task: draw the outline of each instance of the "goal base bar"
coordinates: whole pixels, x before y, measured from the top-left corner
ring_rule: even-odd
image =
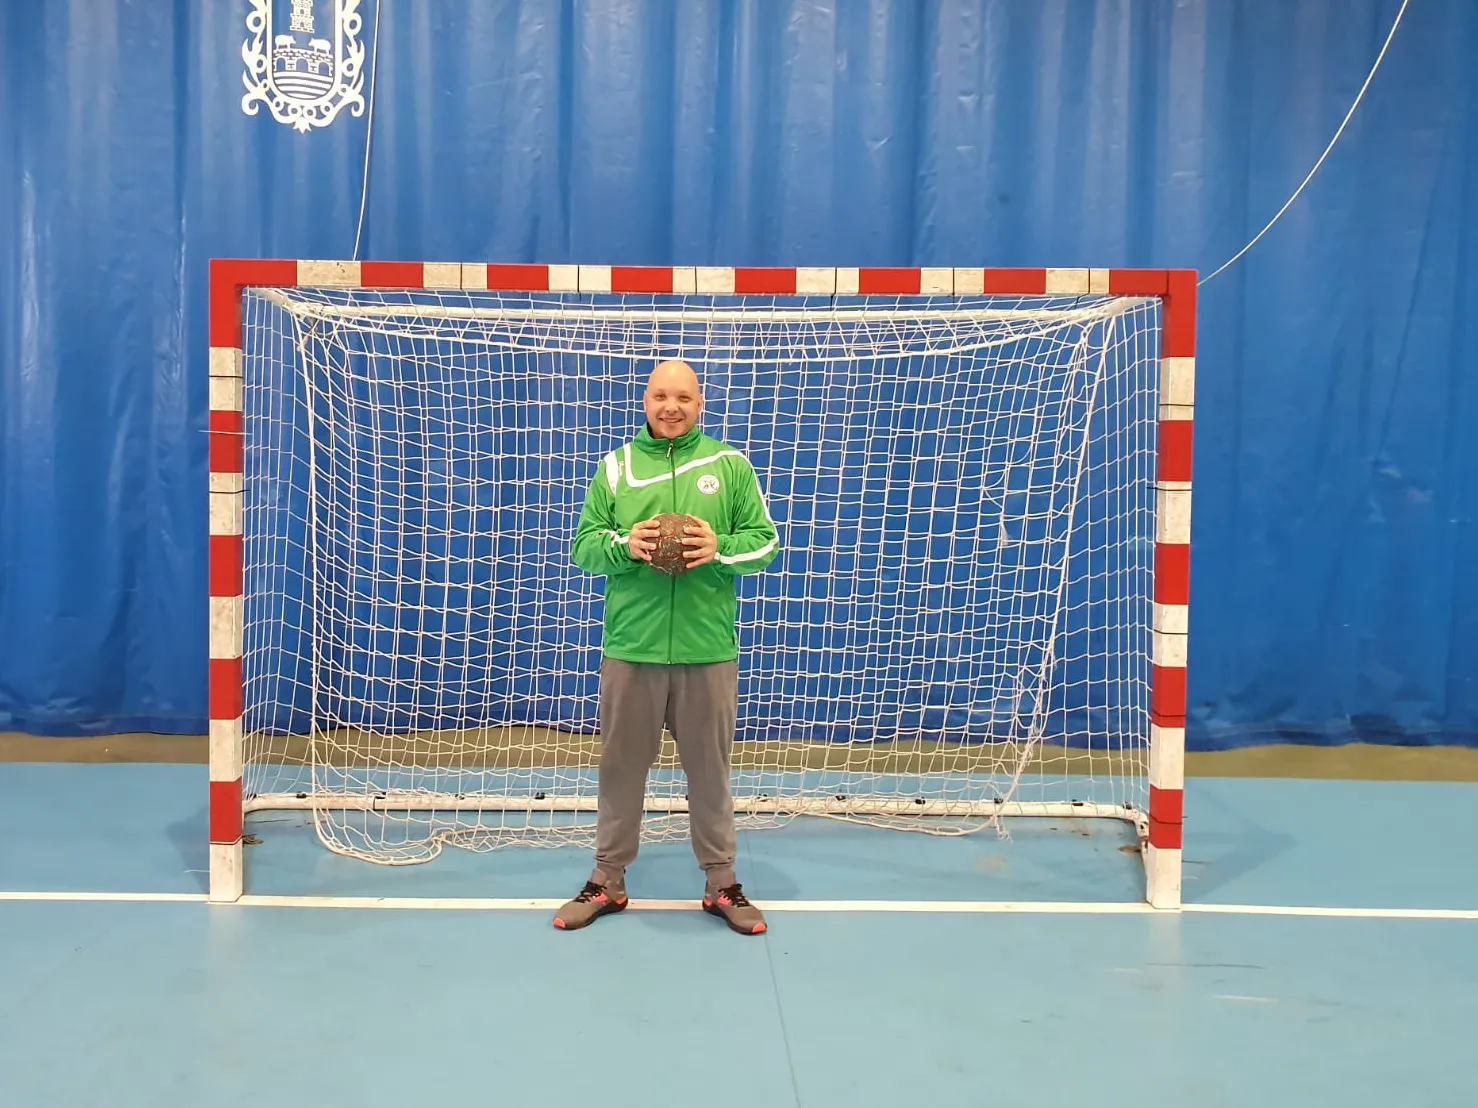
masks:
[[[1130,806],[1101,803],[937,800],[906,798],[899,799],[754,796],[734,798],[735,814],[760,814],[838,816],[1003,817],[1074,818],[1112,818],[1124,820],[1143,830],[1148,824],[1145,813]],[[596,796],[548,796],[387,792],[368,794],[259,794],[244,801],[245,812],[269,810],[368,811],[422,811],[597,812]],[[683,814],[689,810],[686,797],[647,797],[645,808],[648,813]]]
[[[918,818],[943,817],[982,819],[982,827],[994,818],[1117,819],[1133,825],[1146,875],[1146,901],[1152,909],[1181,909],[1181,850],[1159,847],[1151,841],[1147,813],[1128,805],[1103,803],[958,801],[902,798],[896,800],[758,796],[735,798],[735,813],[851,819],[874,817]],[[281,810],[318,811],[423,811],[596,812],[596,797],[451,794],[428,792],[383,794],[261,794],[245,800],[245,812]],[[683,814],[689,810],[686,797],[647,797],[646,811],[655,814]],[[242,897],[238,864],[221,867],[228,872],[221,895],[211,899],[232,902]]]

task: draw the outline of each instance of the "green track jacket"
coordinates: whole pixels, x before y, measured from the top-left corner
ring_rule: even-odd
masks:
[[[656,439],[645,425],[634,440],[603,458],[589,487],[573,544],[572,557],[580,569],[606,578],[604,655],[623,661],[670,664],[700,664],[734,660],[738,655],[736,576],[761,571],[777,556],[779,541],[754,470],[741,452],[694,429],[675,440]],[[688,514],[707,520],[718,538],[716,560],[678,577],[668,577],[628,553],[629,532],[635,524],[664,512]]]

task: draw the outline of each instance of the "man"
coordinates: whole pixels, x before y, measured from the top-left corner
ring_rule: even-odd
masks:
[[[737,713],[736,577],[764,569],[777,555],[778,539],[753,468],[740,452],[706,435],[697,426],[703,402],[696,373],[686,362],[671,359],[654,367],[644,397],[646,423],[634,440],[604,458],[590,486],[573,543],[572,558],[583,570],[607,578],[600,707],[602,747],[594,871],[582,891],[555,915],[555,926],[572,931],[628,906],[624,872],[637,856],[648,772],[657,758],[664,724],[672,731],[687,780],[692,846],[707,881],[702,906],[742,934],[759,934],[767,928],[761,911],[748,901],[735,873],[736,835],[730,784],[730,759]],[[658,514],[688,514],[700,522],[685,529],[686,572],[671,577],[650,565],[658,537]]]

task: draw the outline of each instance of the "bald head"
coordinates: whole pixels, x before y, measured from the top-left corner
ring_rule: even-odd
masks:
[[[674,439],[686,433],[695,425],[702,408],[701,390],[696,372],[687,362],[677,359],[672,359],[656,364],[649,377],[644,396],[644,404],[648,424],[654,437]]]
[[[658,363],[653,369],[646,384],[648,395],[655,389],[670,390],[675,389],[684,389],[696,396],[700,390],[697,374],[687,362],[679,359],[671,359]]]

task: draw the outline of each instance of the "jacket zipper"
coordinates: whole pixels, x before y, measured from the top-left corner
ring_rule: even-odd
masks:
[[[676,577],[670,579],[669,616],[668,626],[669,632],[669,647],[668,652],[669,664],[673,664],[673,631],[675,620]],[[677,514],[677,498],[675,472],[675,462],[673,458],[675,441],[669,439],[667,453],[671,478],[672,494],[672,511]]]

